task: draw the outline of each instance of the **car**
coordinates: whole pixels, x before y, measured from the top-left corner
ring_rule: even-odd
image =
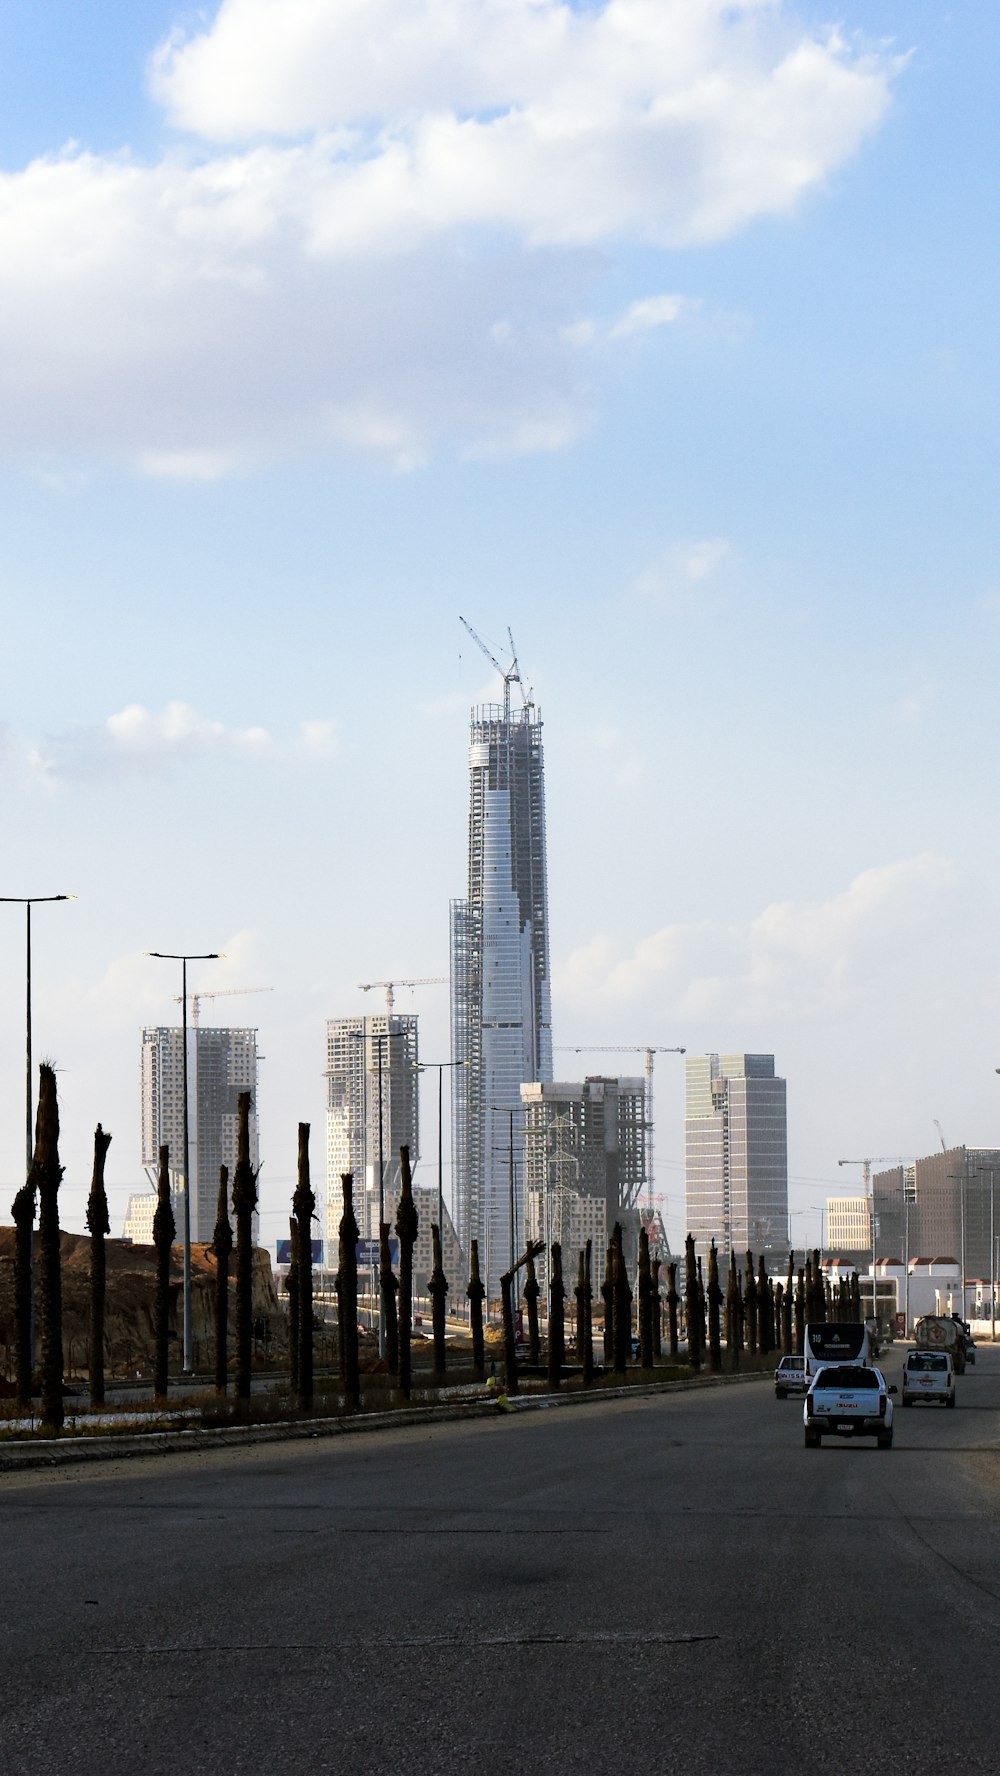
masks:
[[[909,1408],[916,1401],[939,1402],[951,1408],[955,1407],[955,1386],[954,1371],[949,1353],[944,1350],[915,1349],[908,1352],[903,1370],[902,1405]]]
[[[804,1440],[805,1448],[818,1448],[824,1436],[850,1437],[873,1436],[880,1449],[892,1448],[893,1438],[893,1396],[899,1390],[887,1383],[881,1371],[873,1367],[846,1364],[824,1366],[812,1378],[803,1406]]]
[[[781,1399],[786,1398],[789,1393],[804,1393],[808,1385],[808,1381],[805,1371],[805,1358],[801,1356],[785,1356],[781,1360],[774,1376],[776,1398]]]

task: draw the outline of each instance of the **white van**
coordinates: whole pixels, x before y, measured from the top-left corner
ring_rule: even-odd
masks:
[[[954,1371],[950,1355],[946,1350],[916,1349],[908,1352],[903,1370],[902,1405],[908,1407],[918,1400],[942,1403],[951,1408],[955,1407],[955,1388]]]

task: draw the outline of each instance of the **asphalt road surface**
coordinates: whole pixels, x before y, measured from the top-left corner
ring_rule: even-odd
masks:
[[[996,1768],[1000,1637],[1000,1346],[958,1381],[959,1408],[897,1409],[895,1448],[835,1442],[804,1450],[800,1401],[776,1402],[769,1383],[496,1417],[485,1421],[0,1478],[3,1555],[0,1770],[26,1776],[67,1772],[186,1773],[437,1772],[739,1773],[978,1772]]]

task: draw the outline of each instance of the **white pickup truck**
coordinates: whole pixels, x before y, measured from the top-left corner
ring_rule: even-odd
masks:
[[[879,1369],[852,1365],[829,1365],[819,1370],[811,1379],[803,1410],[805,1448],[818,1448],[824,1436],[833,1435],[843,1437],[873,1436],[880,1449],[892,1447],[893,1437],[893,1405],[891,1396],[897,1393],[896,1387],[888,1385]]]

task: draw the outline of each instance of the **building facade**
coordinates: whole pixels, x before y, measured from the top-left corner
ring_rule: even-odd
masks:
[[[1000,1149],[956,1147],[917,1159],[912,1166],[899,1166],[872,1176],[878,1255],[904,1262],[915,1255],[930,1259],[950,1258],[957,1262],[966,1279],[989,1280],[995,1260],[993,1237],[1000,1232]]]
[[[494,1296],[501,1276],[524,1232],[524,1186],[520,1131],[522,1083],[552,1079],[552,1060],[542,732],[541,716],[531,703],[512,714],[508,704],[474,709],[471,726],[467,896],[452,903],[450,945],[452,1059],[463,1064],[452,1068],[452,1161],[457,1233],[464,1253],[477,1238],[484,1278]]]
[[[829,1251],[847,1254],[862,1254],[871,1251],[871,1211],[869,1199],[863,1196],[853,1197],[827,1197],[827,1223],[826,1244]]]
[[[713,1237],[722,1251],[787,1251],[788,1225],[786,1082],[775,1074],[772,1054],[712,1055],[686,1057],[685,1150],[687,1227],[704,1250]]]
[[[521,1086],[527,1238],[543,1241],[546,1251],[555,1240],[562,1245],[565,1274],[574,1278],[578,1252],[592,1239],[595,1267],[603,1266],[604,1251],[616,1220],[622,1224],[630,1269],[634,1264],[639,1222],[639,1199],[646,1182],[645,1087],[643,1079],[594,1076],[580,1082],[531,1082]]]
[[[231,1180],[236,1162],[239,1093],[251,1092],[250,1155],[255,1171],[259,1164],[257,1105],[258,1072],[256,1028],[187,1027],[189,1166],[191,1185],[191,1239],[197,1242],[211,1242],[216,1219],[221,1165],[227,1165]],[[141,1113],[142,1165],[155,1186],[160,1146],[167,1145],[178,1241],[183,1227],[183,1031],[179,1026],[143,1029],[141,1065]]]
[[[329,1019],[326,1026],[326,1121],[327,1187],[326,1238],[331,1251],[336,1251],[343,1204],[341,1177],[350,1172],[354,1179],[354,1208],[362,1238],[378,1238],[380,1150],[385,1198],[398,1188],[401,1146],[408,1145],[412,1168],[419,1160],[418,1027],[416,1015],[377,1014]]]

